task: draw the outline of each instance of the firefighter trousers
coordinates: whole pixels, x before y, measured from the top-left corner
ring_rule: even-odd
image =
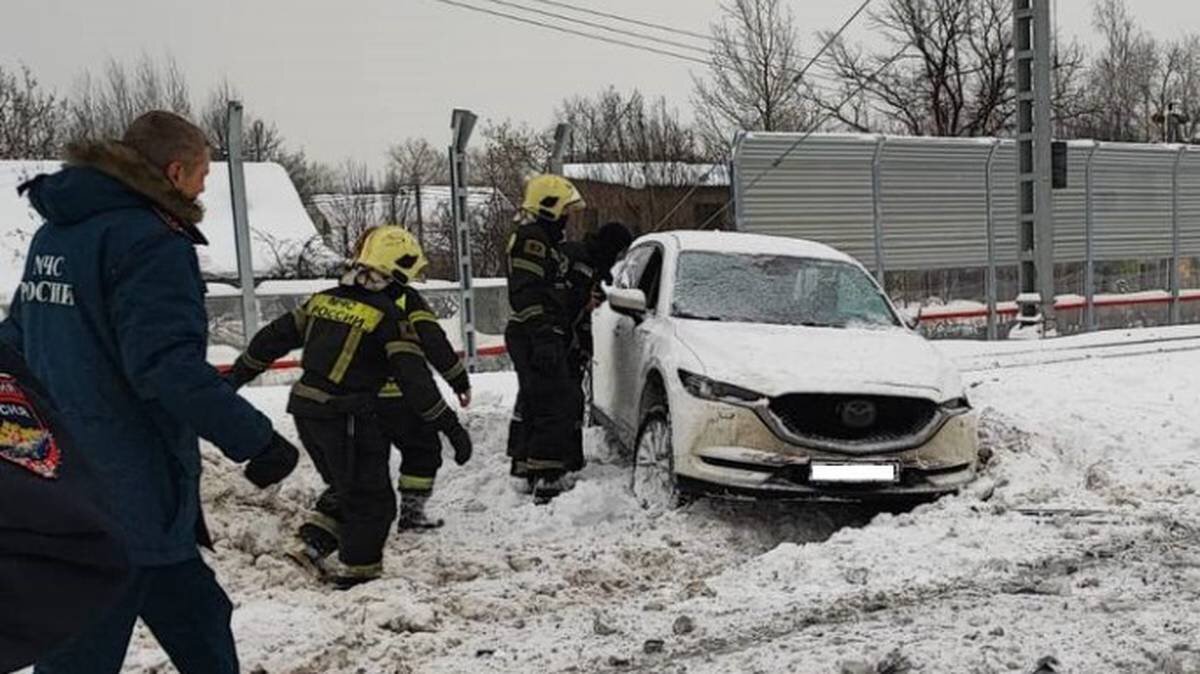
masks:
[[[536,367],[533,356],[535,338],[526,326],[510,323],[505,335],[507,348],[517,374],[519,390],[508,444],[514,475],[525,476],[532,474],[559,473],[579,470],[582,466],[582,454],[576,431],[582,420],[582,390],[576,377],[572,376],[565,340],[554,367],[548,369]]]
[[[390,483],[389,468],[390,444],[374,414],[346,414],[332,417],[295,417],[301,441],[318,471],[329,487],[316,504],[316,513],[336,522],[339,557],[342,562],[351,567],[381,563],[383,548],[396,514],[396,499]]]
[[[432,493],[437,474],[442,464],[442,446],[439,433],[401,398],[394,400],[381,400],[379,418],[383,433],[401,454],[400,474],[398,488],[401,492],[428,495]]]

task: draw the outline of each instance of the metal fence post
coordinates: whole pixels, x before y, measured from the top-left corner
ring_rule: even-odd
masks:
[[[987,340],[992,341],[998,340],[998,320],[997,307],[998,303],[997,270],[993,205],[993,169],[995,157],[1000,146],[1000,139],[995,139],[992,144],[987,157],[985,168],[986,245],[987,257],[986,289],[987,303]]]
[[[877,280],[886,293],[887,286],[885,277],[886,267],[884,255],[884,250],[882,214],[882,155],[887,140],[886,136],[879,136],[875,149],[872,161],[872,191],[874,242]]]
[[[1085,266],[1084,273],[1085,307],[1084,327],[1086,332],[1094,331],[1097,325],[1095,309],[1095,277],[1094,240],[1095,236],[1094,225],[1094,160],[1102,146],[1099,142],[1095,142],[1089,152],[1085,166]]]
[[[473,280],[471,232],[468,220],[468,190],[466,172],[466,148],[477,118],[475,114],[467,110],[455,109],[452,114],[452,125],[453,137],[449,149],[451,188],[451,210],[455,233],[456,254],[458,265],[460,292],[459,314],[464,354],[469,371],[474,372],[479,364],[475,328],[475,302]]]
[[[1182,161],[1188,149],[1187,145],[1180,147],[1176,155],[1173,167],[1171,188],[1172,192],[1171,208],[1172,218],[1172,243],[1171,266],[1169,278],[1171,298],[1170,311],[1170,324],[1175,325],[1180,323],[1181,315],[1180,307],[1181,285],[1180,273],[1181,239],[1181,231],[1179,211],[1179,177]]]
[[[248,344],[258,329],[258,306],[255,287],[249,231],[247,202],[243,160],[242,136],[243,104],[238,101],[230,101],[227,110],[226,124],[228,151],[227,164],[230,186],[235,236],[235,242],[239,279],[241,285],[243,330],[244,343]]]

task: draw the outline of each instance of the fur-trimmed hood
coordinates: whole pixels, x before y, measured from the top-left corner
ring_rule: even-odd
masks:
[[[22,192],[28,191],[31,203],[48,222],[61,225],[75,224],[100,213],[124,208],[149,207],[159,214],[165,223],[197,244],[206,244],[207,240],[196,227],[204,215],[203,207],[195,200],[190,200],[178,191],[162,173],[133,149],[117,141],[76,142],[67,147],[64,170],[56,174],[39,176],[18,188]]]

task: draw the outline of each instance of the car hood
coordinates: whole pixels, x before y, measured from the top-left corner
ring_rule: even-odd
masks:
[[[847,329],[681,320],[676,320],[676,337],[692,351],[703,366],[704,376],[771,396],[799,392],[911,396],[942,402],[962,395],[961,379],[955,367],[930,343],[918,335],[902,329]]]

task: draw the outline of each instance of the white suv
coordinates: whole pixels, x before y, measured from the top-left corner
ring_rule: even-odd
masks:
[[[977,463],[977,420],[965,396],[958,373],[934,347],[904,324],[890,301],[860,263],[830,247],[802,240],[722,232],[672,232],[639,238],[614,270],[614,284],[593,318],[594,355],[591,377],[591,414],[634,454],[633,491],[646,507],[669,507],[681,492],[802,497],[932,496],[954,491],[974,479]]]

